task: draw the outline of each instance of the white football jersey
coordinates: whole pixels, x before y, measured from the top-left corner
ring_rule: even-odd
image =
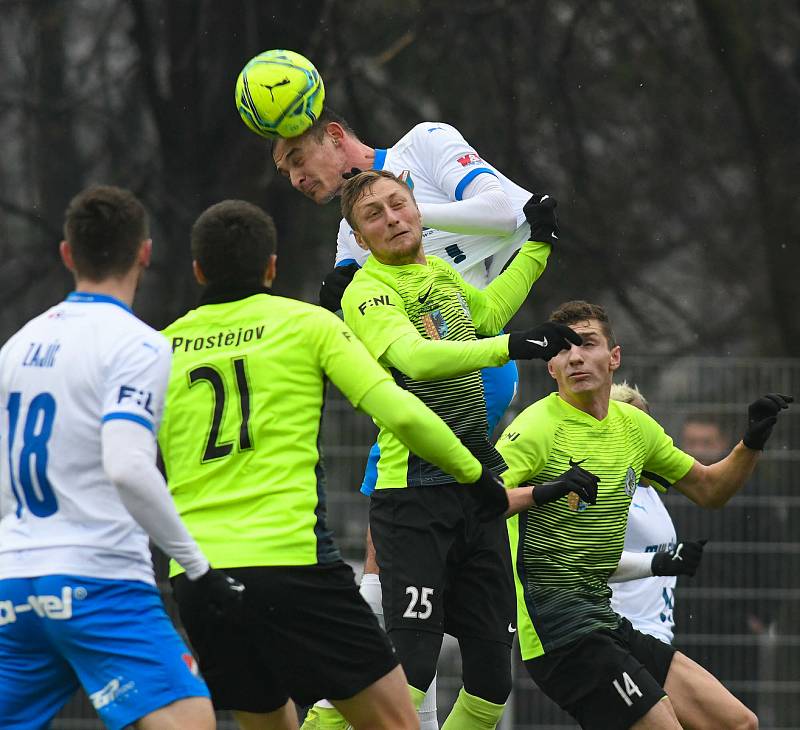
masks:
[[[74,292],[64,301],[30,321],[9,340],[0,352],[0,578],[27,577],[64,573],[103,578],[154,581],[148,537],[126,510],[115,487],[102,468],[101,424],[112,419],[129,419],[156,433],[161,418],[172,353],[164,337],[135,317],[126,305],[110,296]]]
[[[672,643],[674,624],[673,616],[675,577],[654,576],[636,580],[610,584],[612,591],[611,606],[619,614],[629,619],[635,629],[655,637],[667,643]],[[671,518],[659,496],[656,489],[639,486],[635,491],[630,508],[624,545],[626,551],[651,553],[673,549],[677,543],[676,532]]]
[[[373,170],[385,169],[397,175],[409,172],[408,182],[417,201],[423,203],[446,203],[461,200],[465,189],[480,174],[495,175],[511,203],[517,216],[517,230],[504,236],[454,233],[428,228],[423,228],[423,248],[426,254],[438,256],[454,266],[469,283],[482,288],[501,271],[503,263],[529,238],[530,230],[522,209],[532,194],[511,181],[489,163],[485,162],[454,127],[440,122],[424,122],[415,126],[393,146],[387,149],[376,149]],[[342,218],[337,239],[336,265],[354,260],[361,266],[370,253],[358,246],[350,225]],[[496,255],[503,260],[499,266],[489,268],[487,260]]]

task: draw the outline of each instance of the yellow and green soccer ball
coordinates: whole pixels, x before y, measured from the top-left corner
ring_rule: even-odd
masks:
[[[265,138],[286,137],[295,137],[306,131],[316,120],[322,111],[324,99],[324,87],[322,79],[312,63],[302,55],[293,51],[276,49],[263,52],[249,60],[240,73],[235,86],[235,100],[238,111],[245,124],[255,133]]]

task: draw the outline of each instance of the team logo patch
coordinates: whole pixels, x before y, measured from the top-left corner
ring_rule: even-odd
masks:
[[[473,152],[469,152],[460,157],[458,157],[456,161],[463,167],[470,166],[483,163],[483,161],[477,153]]]
[[[413,191],[414,187],[414,183],[411,174],[409,170],[403,170],[399,176],[399,179],[404,182],[405,182],[409,189]]]
[[[426,333],[431,340],[440,340],[446,337],[448,330],[448,326],[440,310],[438,309],[431,312],[421,315],[421,320]]]
[[[635,472],[632,467],[629,466],[626,473],[625,482],[625,491],[628,496],[632,497],[636,490],[637,485],[637,481]]]
[[[568,503],[569,509],[575,512],[582,512],[588,508],[588,503],[581,499],[578,494],[574,492],[570,492],[568,495]]]

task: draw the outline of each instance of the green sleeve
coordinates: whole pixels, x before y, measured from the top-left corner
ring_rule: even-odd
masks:
[[[318,339],[320,365],[327,376],[345,396],[354,407],[358,407],[367,392],[382,382],[393,382],[390,375],[375,360],[346,324],[335,315],[319,307],[318,320],[314,330]]]
[[[342,301],[344,320],[376,360],[381,358],[392,343],[407,334],[419,335],[407,315],[403,301],[397,291],[383,283],[369,277],[356,276],[345,291]]]
[[[533,411],[533,406],[529,406],[512,421],[499,438],[496,447],[507,465],[507,470],[500,474],[506,487],[511,488],[530,483],[535,483],[536,477],[546,464],[549,448],[550,430],[545,428],[536,428],[535,424],[541,421]]]
[[[390,345],[381,359],[383,363],[393,367],[415,380],[439,380],[466,374],[482,368],[500,366],[508,363],[508,336],[504,335],[471,341],[433,341],[423,338],[415,331],[405,334]]]
[[[492,335],[499,333],[518,310],[527,297],[533,284],[537,281],[545,269],[551,249],[550,244],[529,241],[524,244],[517,255],[504,271],[484,289],[478,289],[464,282],[464,288],[477,334]]]
[[[406,447],[424,460],[433,464],[449,474],[461,484],[474,483],[480,476],[483,467],[461,442],[443,420],[413,395],[389,380],[374,386],[362,399],[360,409],[373,417],[378,425],[391,431]]]
[[[646,457],[641,476],[647,479],[651,485],[660,491],[665,491],[687,474],[694,463],[694,458],[674,446],[673,440],[669,437],[658,423],[647,414],[635,408],[635,415],[648,447],[648,453]]]

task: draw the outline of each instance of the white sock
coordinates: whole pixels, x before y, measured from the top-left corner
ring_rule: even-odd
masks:
[[[434,676],[421,705],[417,712],[420,722],[420,730],[439,730],[437,714],[437,699],[436,676]]]

